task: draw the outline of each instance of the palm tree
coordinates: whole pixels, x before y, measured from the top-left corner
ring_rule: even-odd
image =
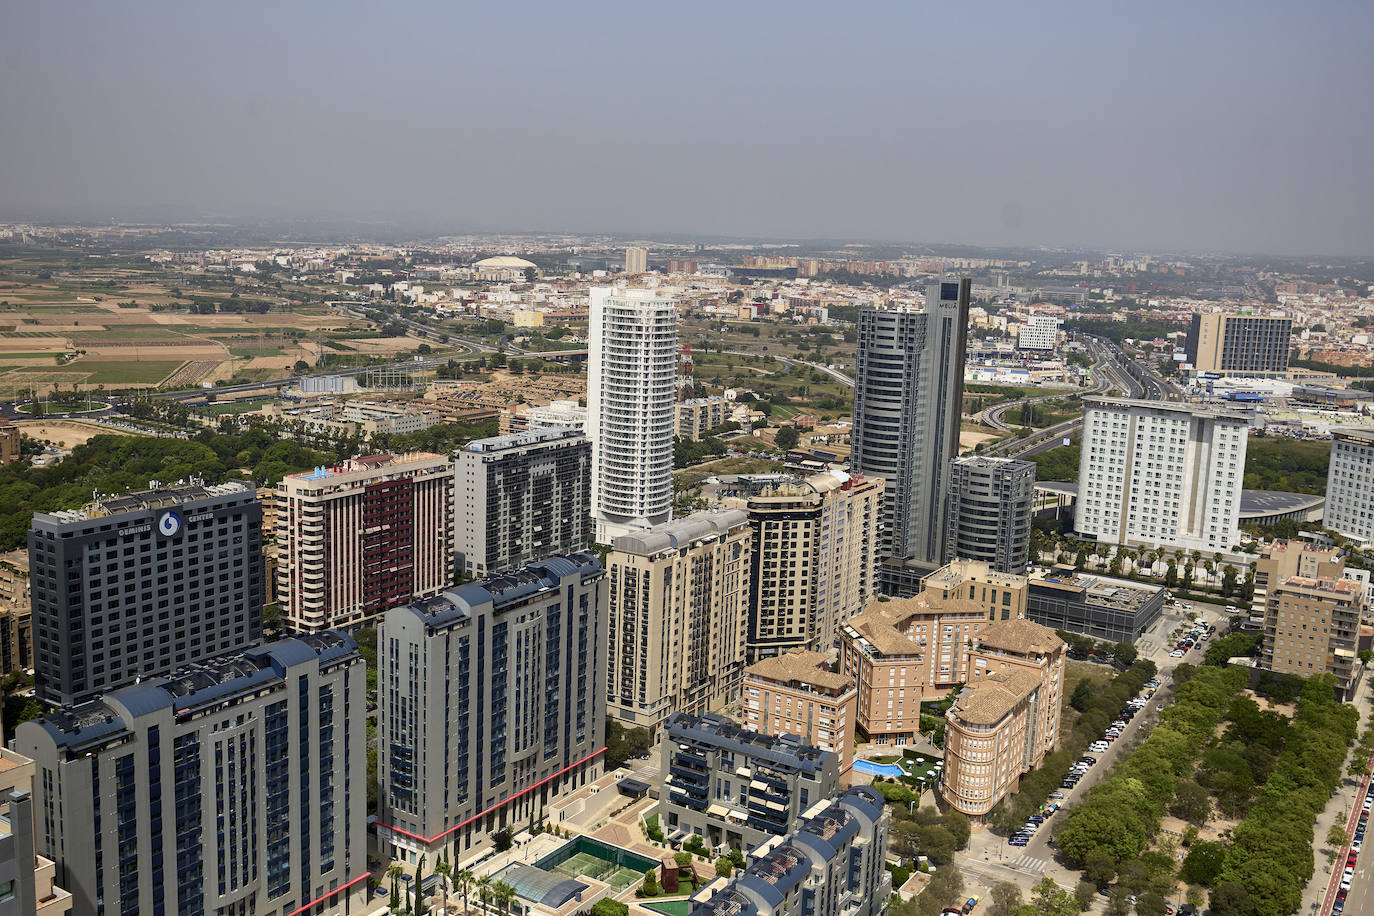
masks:
[[[439,862],[435,868],[435,874],[441,877],[441,886],[443,897],[445,910],[447,910],[448,893],[451,884],[452,868],[448,861],[444,860]]]
[[[503,881],[499,881],[494,884],[494,889],[497,901],[501,905],[504,916],[509,916],[510,908],[510,904],[514,902],[516,898],[516,893],[514,887]]]
[[[474,876],[470,870],[466,869],[461,869],[456,872],[454,876],[455,883],[460,891],[463,900],[465,916],[467,916],[469,909],[469,890],[473,886]]]
[[[475,884],[477,888],[481,907],[485,910],[488,895],[491,889],[492,883],[489,875],[482,875],[476,879]]]

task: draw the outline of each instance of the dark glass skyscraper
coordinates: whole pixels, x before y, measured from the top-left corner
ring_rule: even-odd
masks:
[[[928,288],[926,310],[878,309],[861,312],[859,321],[851,468],[854,473],[885,478],[884,523],[880,588],[891,595],[914,595],[921,577],[942,565],[949,466],[958,451],[971,280],[935,283]]]

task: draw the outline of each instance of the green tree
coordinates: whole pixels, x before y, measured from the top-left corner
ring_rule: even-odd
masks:
[[[1174,797],[1169,806],[1170,813],[1174,816],[1198,825],[1205,823],[1211,812],[1211,798],[1207,790],[1193,780],[1186,780],[1178,784]]]
[[[651,868],[645,871],[644,878],[641,889],[645,897],[650,897],[657,896],[659,892],[656,870]]]
[[[988,916],[1008,916],[1019,907],[1023,905],[1023,896],[1021,888],[1014,883],[1007,881],[998,881],[991,889],[989,895],[990,899],[987,911]]]
[[[1210,887],[1224,867],[1226,855],[1225,846],[1220,842],[1202,841],[1193,844],[1180,869],[1180,878],[1188,883]]]
[[[794,426],[784,426],[779,429],[775,436],[775,443],[780,450],[789,451],[797,446],[799,439],[799,432]]]
[[[715,869],[718,877],[729,878],[732,876],[734,869],[734,863],[727,857],[723,856],[715,861]]]
[[[1150,889],[1139,896],[1135,908],[1136,916],[1166,916],[1166,902],[1162,894]]]
[[[1090,907],[1095,899],[1096,895],[1096,888],[1089,880],[1080,880],[1076,886],[1074,894],[1080,911],[1087,911]]]
[[[1210,901],[1211,911],[1216,916],[1253,916],[1256,912],[1251,896],[1244,885],[1235,881],[1225,881],[1212,890]]]

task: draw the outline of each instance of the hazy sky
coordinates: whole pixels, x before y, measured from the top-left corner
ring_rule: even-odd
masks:
[[[0,218],[128,218],[170,213],[244,220],[298,218],[388,220],[418,230],[545,230],[886,239],[907,241],[1374,255],[1374,2],[1338,2],[828,2],[528,3],[68,2],[9,2],[0,14]]]

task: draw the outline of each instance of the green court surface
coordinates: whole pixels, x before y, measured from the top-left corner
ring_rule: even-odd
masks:
[[[650,903],[639,904],[651,910],[670,916],[689,916],[691,905],[690,899],[684,899]]]

